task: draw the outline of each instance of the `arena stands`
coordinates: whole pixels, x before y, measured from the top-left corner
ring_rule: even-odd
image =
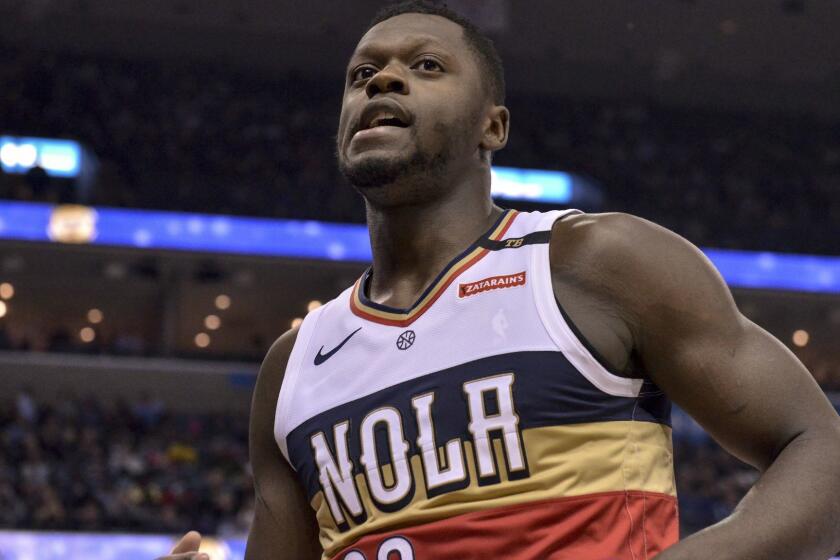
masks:
[[[127,402],[69,396],[58,405],[47,406],[21,391],[13,405],[0,407],[0,496],[5,506],[0,513],[0,525],[4,528],[114,532],[177,532],[187,525],[209,534],[240,537],[247,532],[253,508],[252,482],[247,465],[247,417],[205,413],[188,415],[169,410],[150,396]]]
[[[214,66],[195,64],[185,68],[158,63],[26,52],[11,47],[0,72],[3,87],[0,120],[6,133],[72,137],[87,144],[101,161],[96,188],[83,199],[92,204],[201,211],[215,213],[363,222],[362,203],[343,182],[335,169],[332,143],[340,102],[340,83],[323,84],[292,75],[271,80],[242,75]],[[511,142],[497,157],[498,164],[575,171],[595,178],[606,187],[605,209],[638,214],[677,231],[699,245],[726,248],[831,253],[838,249],[831,229],[840,219],[840,199],[831,195],[840,180],[840,124],[807,116],[737,113],[663,107],[643,100],[610,101],[538,97],[513,92],[508,96],[513,118]],[[65,200],[73,194],[38,175],[0,177],[0,198],[31,200]]]

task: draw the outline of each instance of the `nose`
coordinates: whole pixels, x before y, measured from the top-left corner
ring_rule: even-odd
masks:
[[[392,66],[387,66],[381,70],[369,80],[366,86],[366,92],[369,98],[371,98],[378,94],[387,93],[409,94],[409,89],[408,82],[402,74],[402,73]]]

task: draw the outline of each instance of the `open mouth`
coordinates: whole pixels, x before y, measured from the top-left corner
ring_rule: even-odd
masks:
[[[381,143],[383,142],[390,143],[397,141],[399,137],[404,135],[398,130],[410,128],[414,123],[413,115],[398,103],[390,99],[373,100],[364,107],[350,139],[352,141],[357,141]]]
[[[409,124],[401,121],[399,117],[382,117],[373,120],[367,128],[366,130],[373,128],[377,128],[381,126],[396,126],[400,128],[406,128]]]
[[[398,117],[391,115],[385,116],[378,116],[372,119],[367,126],[361,126],[353,136],[356,139],[364,139],[378,137],[381,135],[389,135],[393,131],[408,128],[411,124]]]
[[[359,121],[356,133],[361,133],[378,129],[388,130],[389,129],[406,128],[412,125],[412,121],[411,114],[400,105],[392,100],[384,99],[371,102],[363,110]]]
[[[381,127],[392,127],[405,128],[410,125],[399,117],[387,115],[374,117],[367,126],[363,126],[360,130],[368,130]]]

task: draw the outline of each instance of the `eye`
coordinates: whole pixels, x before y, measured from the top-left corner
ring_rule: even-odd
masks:
[[[353,71],[351,77],[351,81],[355,83],[355,82],[368,80],[374,76],[377,72],[375,68],[370,66],[361,66]]]
[[[443,72],[443,68],[439,62],[434,59],[429,57],[425,57],[415,64],[412,68],[430,72]]]

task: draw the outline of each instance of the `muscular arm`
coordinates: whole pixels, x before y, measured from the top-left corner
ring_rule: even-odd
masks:
[[[680,237],[647,221],[621,214],[575,216],[554,225],[551,246],[552,275],[558,300],[563,304],[565,288],[586,295],[573,305],[579,309],[611,311],[587,314],[602,318],[580,328],[594,346],[620,369],[635,361],[671,399],[693,416],[728,451],[762,471],[759,480],[729,518],[685,540],[657,557],[662,560],[725,559],[826,559],[840,547],[840,419],[807,370],[779,341],[740,314],[723,280],[700,251]]]
[[[276,403],[286,366],[297,332],[292,330],[280,337],[270,349],[262,365],[253,395],[249,438],[250,456],[254,478],[256,497],[255,517],[248,539],[245,560],[317,560],[322,552],[317,537],[318,533],[314,513],[293,473],[274,440],[273,433]]]

